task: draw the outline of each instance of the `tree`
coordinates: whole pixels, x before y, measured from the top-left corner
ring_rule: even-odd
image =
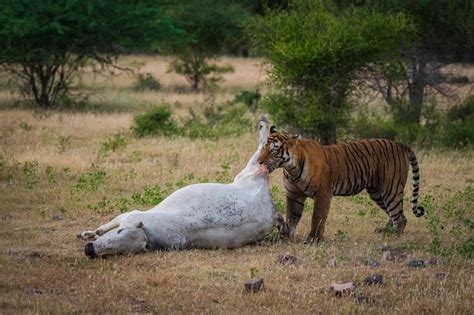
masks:
[[[102,1],[88,0],[62,0],[48,1],[26,0],[3,0],[0,9],[0,68],[14,77],[20,83],[24,95],[33,100],[42,108],[49,108],[57,104],[59,100],[70,92],[74,74],[80,69],[91,63],[95,63],[102,66],[113,65],[117,55],[133,49],[147,49],[155,41],[177,32],[170,20],[160,8],[145,1],[106,0]]]
[[[229,66],[224,67],[211,63],[209,61],[224,52],[225,48],[231,46],[241,40],[243,34],[241,25],[248,16],[248,12],[238,5],[224,0],[188,0],[181,1],[172,7],[170,13],[178,28],[184,30],[184,34],[178,39],[174,39],[170,44],[170,50],[175,53],[177,57],[170,65],[170,70],[174,71],[185,76],[190,83],[194,91],[198,91],[202,86],[204,82],[217,82],[220,78],[220,74],[234,70]]]
[[[322,143],[328,144],[336,141],[337,129],[347,121],[348,112],[351,106],[349,95],[357,88],[360,75],[370,65],[383,60],[399,58],[399,44],[409,42],[414,32],[413,26],[405,15],[401,14],[388,15],[364,9],[352,9],[339,15],[335,15],[324,7],[321,1],[306,1],[294,1],[288,11],[268,10],[264,16],[253,18],[246,29],[256,50],[265,57],[270,66],[270,78],[278,89],[277,93],[267,98],[265,102],[274,119],[295,131],[319,137]]]
[[[406,123],[420,123],[423,109],[428,93],[435,93],[449,98],[453,96],[451,81],[456,79],[453,72],[445,66],[461,61],[470,60],[474,57],[474,3],[470,0],[430,0],[422,1],[400,0],[367,0],[364,6],[386,13],[394,13],[403,12],[412,17],[417,28],[417,40],[410,46],[403,49],[403,59],[395,62],[391,62],[374,67],[369,80],[373,83],[371,87],[382,95],[395,114],[397,119]]]

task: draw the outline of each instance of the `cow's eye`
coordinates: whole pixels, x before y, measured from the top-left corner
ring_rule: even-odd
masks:
[[[119,229],[117,232],[117,234],[120,234],[123,230],[124,229]]]

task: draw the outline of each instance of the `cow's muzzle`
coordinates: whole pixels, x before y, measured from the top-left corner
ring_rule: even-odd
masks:
[[[94,248],[93,243],[87,243],[85,246],[84,253],[85,251],[86,256],[90,258],[91,259],[97,258],[98,256],[95,251]]]

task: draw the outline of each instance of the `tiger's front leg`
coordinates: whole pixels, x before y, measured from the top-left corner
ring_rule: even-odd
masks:
[[[287,193],[287,204],[286,215],[288,231],[288,236],[290,240],[295,241],[294,237],[296,229],[298,223],[301,218],[304,208],[304,204],[306,197],[304,196],[295,196],[290,193]]]

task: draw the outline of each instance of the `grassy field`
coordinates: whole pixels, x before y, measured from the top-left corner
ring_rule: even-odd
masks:
[[[472,245],[474,213],[474,167],[472,151],[417,150],[421,173],[420,199],[428,212],[428,217],[416,219],[405,203],[408,225],[402,237],[375,235],[374,229],[385,224],[387,218],[364,193],[354,197],[334,198],[325,233],[326,240],[320,245],[304,245],[302,239],[309,231],[312,203],[308,203],[297,233],[297,242],[266,242],[233,250],[197,250],[154,252],[128,257],[89,260],[83,253],[84,242],[76,239],[77,232],[103,224],[118,214],[135,208],[144,209],[183,185],[200,182],[228,182],[241,170],[257,146],[256,132],[241,134],[238,144],[232,137],[213,140],[191,140],[184,138],[133,138],[129,131],[134,113],[150,105],[164,101],[171,104],[177,116],[186,116],[188,107],[205,107],[209,95],[187,93],[183,79],[166,73],[166,60],[140,57],[141,72],[152,72],[164,86],[159,92],[135,92],[130,89],[134,77],[121,74],[112,78],[83,76],[83,90],[91,91],[90,102],[97,105],[94,112],[56,112],[46,114],[27,109],[15,109],[8,106],[16,97],[5,91],[1,92],[0,129],[0,305],[0,313],[70,313],[75,312],[114,313],[263,313],[326,314],[356,313],[381,314],[473,314],[474,268],[472,260],[466,258]],[[214,99],[218,101],[229,100],[239,91],[263,86],[265,74],[258,60],[226,58],[220,62],[233,64],[237,72],[229,74]],[[336,298],[328,290],[331,282],[354,280],[359,288],[356,295],[373,297],[374,303],[359,304],[355,296]],[[271,175],[271,188],[274,201],[280,210],[285,207],[281,170]],[[264,292],[249,294],[244,291],[244,283],[253,273],[265,279]],[[400,247],[408,256],[405,261],[383,261],[381,247]],[[409,268],[406,263],[412,259],[429,259],[442,256],[443,263],[419,268]],[[363,286],[364,277],[375,273],[383,274],[384,283],[381,287]],[[284,253],[298,257],[297,265],[281,265],[276,258]],[[376,259],[381,265],[375,268],[365,265],[368,259]],[[121,62],[132,64],[137,61],[129,58]],[[439,279],[438,273],[447,274],[446,279]],[[115,104],[121,110],[109,112]],[[404,199],[411,198],[408,188]]]

